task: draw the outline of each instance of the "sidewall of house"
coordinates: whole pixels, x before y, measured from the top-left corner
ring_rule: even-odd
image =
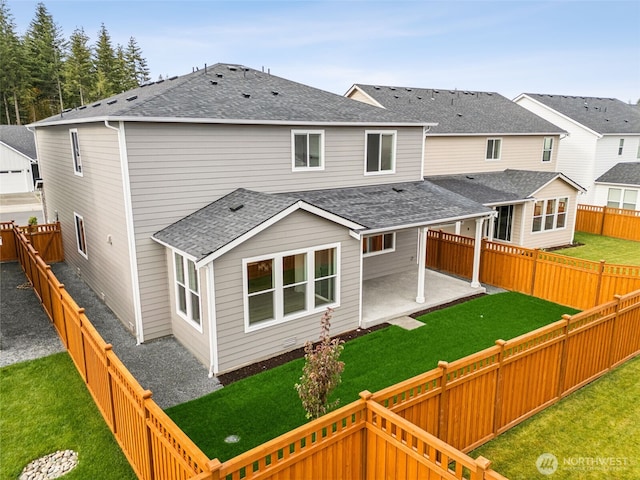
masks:
[[[0,194],[17,193],[24,193],[34,191],[34,185],[32,173],[32,165],[30,159],[1,143],[0,144],[0,170],[8,173],[0,173]],[[21,173],[10,173],[19,171]]]
[[[414,228],[396,232],[396,236],[395,251],[369,256],[363,258],[363,280],[368,280],[384,276],[417,269],[418,237],[418,230]]]

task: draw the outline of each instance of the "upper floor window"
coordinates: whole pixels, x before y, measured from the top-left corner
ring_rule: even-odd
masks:
[[[567,211],[568,207],[568,197],[562,197],[553,199],[539,200],[535,202],[533,217],[532,232],[537,232],[565,228],[566,224]]]
[[[71,129],[70,132],[72,155],[74,170],[75,175],[83,176],[82,164],[79,146],[78,134],[77,129]]]
[[[320,130],[316,131],[300,131],[292,130],[292,166],[293,170],[322,170],[324,167],[324,131]]]
[[[638,190],[618,188],[609,188],[607,206],[613,208],[618,208],[634,210],[636,209],[638,198]]]
[[[499,160],[501,155],[501,138],[488,138],[487,141],[486,156],[486,160]]]
[[[86,237],[85,230],[84,221],[82,216],[74,212],[75,231],[76,235],[77,247],[78,251],[83,257],[88,258],[87,249]]]
[[[200,308],[200,300],[198,272],[193,261],[174,251],[175,290],[176,296],[176,307],[178,314],[189,322],[200,331],[202,331]]]
[[[543,149],[542,162],[550,162],[552,158],[553,141],[553,137],[545,137],[544,140],[543,145]]]
[[[395,233],[384,233],[386,234],[373,235],[362,238],[362,251],[364,256],[369,256],[396,251],[395,250]]]
[[[623,153],[624,144],[624,140],[623,138],[619,140],[618,153],[618,155],[622,155]]]
[[[251,331],[317,312],[327,307],[337,304],[339,300],[338,259],[338,245],[332,245],[282,253],[244,260],[244,282],[245,330]]]
[[[394,173],[395,169],[396,131],[366,131],[365,159],[365,174],[373,174]]]

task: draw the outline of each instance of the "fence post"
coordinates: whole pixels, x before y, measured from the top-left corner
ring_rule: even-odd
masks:
[[[595,295],[595,302],[592,306],[594,307],[600,304],[600,296],[602,280],[605,264],[605,260],[601,260],[599,264],[598,276]]]
[[[62,299],[62,294],[61,292],[65,290],[65,285],[61,283],[58,285],[57,300],[60,306],[61,323],[62,323],[63,332],[60,333],[63,335],[63,342],[66,349],[68,352],[69,348],[68,333],[67,324],[64,305]]]
[[[84,337],[85,337],[84,329],[84,325],[81,316],[85,311],[84,307],[79,307],[75,313],[78,320],[80,341],[81,347],[81,353],[82,357],[83,373],[82,371],[84,381],[88,384],[89,379],[88,381],[87,363]]]
[[[540,250],[536,248],[536,249],[533,250],[533,261],[531,277],[531,282],[530,295],[534,297],[534,295],[536,280],[537,262]]]
[[[567,353],[568,333],[569,335],[568,327],[572,316],[565,314],[561,317],[565,322],[562,335],[563,339],[562,342],[559,372],[558,384],[557,397],[558,399],[562,398],[564,388],[568,351]]]
[[[361,479],[368,479],[368,439],[369,411],[369,403],[373,395],[369,390],[365,390],[359,393],[360,398],[365,401],[365,427],[363,431],[361,449],[362,455],[361,459],[362,471]]]
[[[447,442],[448,426],[448,394],[447,390],[448,372],[448,362],[444,361],[438,361],[438,367],[442,370],[441,383],[441,394],[439,412],[438,432],[437,437],[446,442]]]
[[[615,347],[618,342],[616,342],[617,326],[619,322],[619,316],[621,295],[613,295],[616,302],[615,310],[615,314],[611,334],[611,340],[609,345],[608,368],[609,371],[612,370],[614,362],[614,353]]]
[[[442,234],[443,234],[442,230],[438,230],[437,246],[436,255],[436,267],[434,267],[438,270],[441,270],[441,262],[442,240]]]
[[[477,468],[476,472],[480,475],[477,476],[478,479],[485,479],[485,475],[488,470],[489,470],[492,463],[491,461],[482,456],[479,456],[475,461]]]
[[[111,429],[113,434],[115,435],[117,430],[115,408],[114,396],[113,389],[113,379],[111,371],[111,366],[110,355],[113,350],[112,344],[106,344],[104,352],[107,374],[108,391],[109,401],[109,405],[111,420]]]
[[[495,396],[494,411],[493,433],[497,437],[499,427],[502,407],[503,379],[503,365],[504,349],[507,342],[499,338],[495,343],[495,344],[500,347],[497,375]]]
[[[146,402],[151,401],[152,393],[150,390],[146,390],[142,393],[143,415],[144,427],[145,431],[144,440],[145,444],[144,446],[148,456],[148,462],[146,466],[148,475],[146,478],[153,480],[155,479],[154,469],[153,446],[152,435],[149,418],[150,418],[149,410]]]
[[[604,235],[605,228],[605,220],[607,213],[608,206],[604,206],[602,210],[602,214],[600,220],[601,220],[600,223],[599,235]]]

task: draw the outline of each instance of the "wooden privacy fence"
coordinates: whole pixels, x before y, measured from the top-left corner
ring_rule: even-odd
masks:
[[[16,240],[16,232],[22,232],[46,263],[55,263],[64,261],[64,254],[60,223],[47,224],[21,227],[12,222],[0,222],[0,261],[13,261],[18,260],[18,254]]]
[[[430,433],[450,445],[464,452],[476,448],[617,366],[640,353],[640,290],[624,296],[616,296],[615,300],[572,316],[566,316],[559,321],[508,341],[498,340],[495,346],[451,363],[440,362],[438,368],[376,393],[371,398],[417,427]]]
[[[640,241],[640,211],[602,206],[584,205],[579,204],[577,208],[576,226],[576,230],[585,232],[631,240]]]
[[[480,269],[480,281],[487,284],[531,295],[564,305],[583,310],[596,306],[617,294],[623,294],[640,289],[640,266],[617,265],[578,259],[535,249],[529,249],[486,240],[482,241]],[[475,240],[470,238],[438,231],[429,231],[427,246],[427,267],[445,271],[471,279],[472,269],[472,257]],[[447,253],[445,258],[442,254],[443,250]]]

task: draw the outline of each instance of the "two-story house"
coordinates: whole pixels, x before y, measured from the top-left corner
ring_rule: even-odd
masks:
[[[39,178],[39,174],[34,135],[25,126],[7,125],[0,125],[0,194],[20,193],[33,192],[36,179]]]
[[[395,112],[407,119],[422,120],[430,118],[438,124],[426,130],[423,166],[423,173],[428,181],[490,207],[497,212],[497,217],[486,225],[485,235],[491,239],[531,248],[542,248],[568,244],[573,240],[578,195],[582,190],[581,186],[557,170],[557,146],[565,131],[519,106],[498,93],[355,84],[345,96]],[[475,229],[467,222],[458,222],[447,229],[461,235],[472,235]]]
[[[33,124],[45,184],[47,217],[61,221],[66,259],[142,342],[173,333],[215,375],[302,346],[306,340],[317,338],[319,316],[328,306],[334,309],[332,333],[336,334],[364,326],[367,304],[363,301],[367,280],[398,272],[416,271],[414,290],[417,310],[429,295],[429,285],[425,285],[426,229],[464,220],[482,226],[495,212],[474,201],[423,180],[424,130],[435,126],[432,121],[406,120],[405,116],[238,65],[217,64],[184,76],[168,78]],[[473,285],[478,286],[479,250],[475,259]]]
[[[640,108],[613,98],[523,93],[514,100],[516,103],[567,131],[568,135],[561,140],[558,150],[557,169],[570,176],[587,190],[586,195],[581,199],[581,203],[603,205],[614,201],[619,191],[613,190],[611,200],[608,195],[602,196],[603,187],[596,188],[596,180],[619,163],[637,162],[640,158]]]

